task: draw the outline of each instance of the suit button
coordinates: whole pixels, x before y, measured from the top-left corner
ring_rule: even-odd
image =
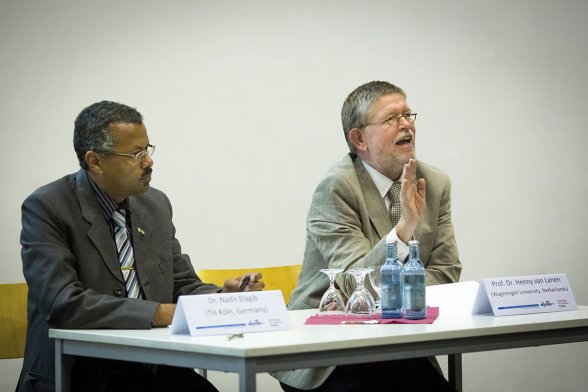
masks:
[[[124,290],[121,288],[115,288],[113,291],[115,296],[120,297],[124,296]]]

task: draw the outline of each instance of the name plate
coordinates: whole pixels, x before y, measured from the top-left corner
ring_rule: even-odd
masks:
[[[243,292],[180,296],[176,308],[170,329],[171,334],[189,334],[193,336],[198,336],[284,330],[291,329],[291,323],[284,302],[281,290],[269,290],[267,291]]]
[[[499,278],[483,279],[479,287],[472,311],[473,314],[492,313],[497,316],[577,310],[577,305],[565,274],[550,274],[546,275],[537,275]]]

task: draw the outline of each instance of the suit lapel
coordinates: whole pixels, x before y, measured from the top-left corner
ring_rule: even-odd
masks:
[[[355,170],[357,174],[358,180],[363,193],[370,220],[379,236],[381,238],[385,237],[393,228],[389,215],[384,202],[378,190],[371,177],[365,168],[360,158],[358,156],[354,161]]]
[[[157,263],[153,265],[153,257],[149,257],[151,245],[158,242],[153,237],[153,229],[152,219],[148,212],[137,197],[129,197],[129,206],[131,213],[131,219],[133,244],[133,248],[135,256],[135,266],[141,287],[145,295],[145,298],[153,298],[157,296],[153,289],[149,277],[158,270],[162,269]]]
[[[76,173],[76,186],[82,217],[85,220],[91,225],[87,235],[102,258],[102,260],[108,270],[119,280],[124,283],[113,238],[110,233],[110,229],[98,204],[96,195],[87,177],[86,172],[82,169]]]
[[[129,197],[129,206],[131,213],[132,236],[135,256],[135,260],[138,264],[137,268],[145,267],[144,266],[147,259],[149,242],[148,239],[150,234],[149,229],[150,226],[149,221],[149,216],[139,204],[135,197]]]

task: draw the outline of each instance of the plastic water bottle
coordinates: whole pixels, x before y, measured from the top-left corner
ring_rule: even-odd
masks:
[[[409,242],[409,259],[404,266],[404,310],[403,317],[407,319],[422,319],[426,318],[426,293],[425,270],[419,256],[419,241],[413,240]]]
[[[397,242],[386,243],[387,249],[387,254],[385,263],[381,266],[381,308],[382,318],[401,318],[403,305],[403,267],[400,261],[397,257]]]

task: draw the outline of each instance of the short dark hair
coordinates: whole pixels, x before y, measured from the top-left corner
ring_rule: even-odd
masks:
[[[81,167],[88,171],[88,166],[85,160],[85,156],[88,151],[103,151],[101,152],[113,151],[117,142],[116,138],[112,135],[109,125],[113,123],[120,122],[139,124],[143,123],[143,117],[136,109],[120,103],[109,101],[102,101],[93,104],[82,110],[75,120],[73,144]]]
[[[399,87],[384,81],[372,81],[358,87],[348,95],[342,107],[341,116],[342,124],[345,138],[351,152],[356,153],[355,145],[349,139],[349,133],[351,129],[365,126],[368,121],[369,111],[373,103],[381,97],[392,94],[399,94],[406,98],[406,93]]]

